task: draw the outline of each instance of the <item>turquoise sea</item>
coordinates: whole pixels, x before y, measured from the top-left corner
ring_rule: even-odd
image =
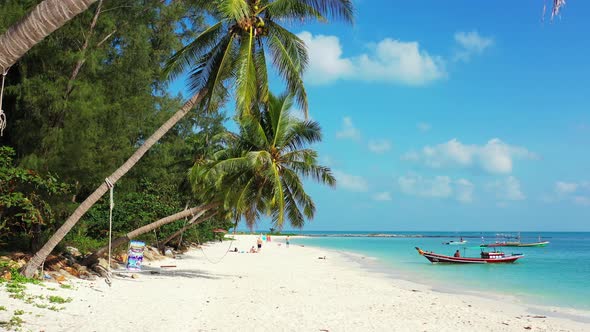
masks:
[[[482,232],[449,233],[441,232],[302,232],[302,235],[309,235],[313,237],[295,239],[294,243],[354,253],[377,258],[379,266],[398,277],[444,288],[491,292],[498,294],[514,296],[526,303],[590,310],[590,232],[574,233],[549,232],[521,233],[521,242],[537,242],[539,236],[544,240],[551,241],[548,246],[539,248],[513,247],[501,248],[506,254],[523,252],[526,256],[513,264],[482,264],[466,265],[432,264],[417,253],[414,247],[443,254],[451,255],[459,248],[463,256],[478,256],[481,250],[475,247],[482,243],[482,235],[486,242],[492,243],[499,239],[496,233]],[[449,246],[441,243],[451,240],[459,241],[459,235],[469,242],[464,246]],[[422,235],[427,237],[366,237],[362,234],[382,234],[411,236]],[[517,234],[503,232],[503,234]]]

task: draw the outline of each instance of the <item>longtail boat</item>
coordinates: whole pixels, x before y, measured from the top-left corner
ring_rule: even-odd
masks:
[[[544,247],[551,242],[547,241],[540,241],[542,242],[526,243],[520,243],[516,246],[519,247]]]
[[[527,243],[517,242],[498,242],[487,244],[481,244],[480,247],[544,247],[546,246],[551,242],[547,241],[540,241],[538,242]]]
[[[508,247],[544,247],[549,244],[549,241],[541,241],[541,236],[539,236],[539,241],[537,242],[524,243],[520,242],[520,233],[517,234],[519,235],[515,238],[519,240],[517,241],[497,241],[494,243],[487,243],[489,244],[483,243],[479,246],[483,248]],[[483,236],[482,239],[483,241]]]
[[[433,263],[441,263],[464,264],[476,264],[499,263],[514,263],[518,259],[525,256],[522,254],[515,254],[507,256],[502,252],[495,251],[493,252],[481,252],[480,258],[472,257],[457,257],[438,254],[431,252],[422,251],[419,247],[415,247],[419,254],[423,256]]]

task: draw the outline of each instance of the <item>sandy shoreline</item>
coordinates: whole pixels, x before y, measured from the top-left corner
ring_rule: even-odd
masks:
[[[62,289],[51,283],[44,287],[27,285],[27,294],[59,295],[65,298],[71,297],[74,301],[62,305],[65,309],[58,312],[36,307],[21,300],[9,298],[4,286],[0,286],[0,304],[6,307],[7,311],[0,311],[0,321],[8,321],[16,310],[24,310],[22,330],[43,331],[269,331],[468,331],[474,330],[493,331],[590,331],[590,313],[569,311],[561,308],[536,307],[502,299],[435,291],[429,286],[400,279],[369,269],[362,258],[319,248],[298,246],[296,237],[292,239],[290,248],[285,248],[284,239],[273,236],[273,242],[264,244],[259,254],[229,253],[217,263],[229,247],[229,242],[210,244],[203,251],[193,250],[179,258],[145,263],[145,270],[157,270],[158,274],[143,273],[136,279],[116,277],[110,289],[102,279],[94,281],[69,280],[74,289]],[[255,244],[255,236],[241,234],[230,246],[245,251]],[[176,268],[160,269],[160,265],[176,265]],[[548,318],[533,318],[537,314]]]

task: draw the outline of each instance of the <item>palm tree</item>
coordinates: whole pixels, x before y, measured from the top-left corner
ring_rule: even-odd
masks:
[[[39,4],[26,16],[21,20],[9,28],[4,34],[0,36],[0,69],[3,73],[11,66],[31,48],[42,40],[51,33],[61,27],[75,16],[89,8],[89,6],[98,0],[45,0]]]
[[[173,77],[185,70],[190,70],[191,87],[196,93],[192,98],[148,139],[129,159],[108,178],[113,184],[129,171],[155,143],[197,104],[201,104],[201,109],[210,110],[211,106],[226,98],[230,90],[224,84],[235,82],[237,103],[240,109],[245,109],[259,101],[265,101],[268,91],[268,78],[266,74],[266,60],[263,46],[265,42],[273,58],[273,64],[286,82],[289,90],[295,94],[303,108],[307,113],[307,101],[302,82],[302,74],[307,63],[307,53],[304,43],[296,36],[278,24],[275,20],[323,20],[331,16],[351,22],[352,16],[352,0],[195,0],[202,8],[210,13],[219,22],[203,32],[192,42],[176,54],[170,62],[168,68]],[[78,221],[108,190],[107,184],[103,183],[81,204],[48,241],[23,268],[23,274],[28,277],[32,277],[39,266]]]
[[[173,78],[188,71],[190,88],[195,92],[205,90],[207,94],[202,102],[205,110],[210,111],[217,101],[225,100],[229,93],[228,86],[235,86],[236,103],[238,111],[248,110],[259,101],[266,102],[268,94],[268,80],[266,64],[266,53],[271,56],[273,65],[285,82],[289,91],[296,96],[301,107],[307,112],[307,98],[302,79],[308,60],[305,44],[302,40],[279,24],[278,22],[311,19],[325,22],[327,15],[353,22],[352,0],[199,0],[197,2],[218,22],[210,27],[172,57],[167,65],[166,72]]]
[[[293,96],[286,94],[277,97],[269,93],[268,101],[239,118],[240,134],[227,134],[228,148],[216,153],[213,161],[204,165],[195,165],[191,171],[190,176],[193,185],[198,188],[208,187],[212,192],[223,192],[225,205],[233,207],[236,216],[242,216],[250,228],[263,214],[272,217],[274,227],[281,229],[286,218],[293,227],[302,228],[306,219],[313,219],[315,212],[315,205],[310,196],[305,192],[301,177],[310,177],[317,182],[334,187],[336,181],[329,168],[317,164],[317,152],[305,147],[321,140],[321,130],[317,122],[302,120],[292,115],[290,110],[293,105]],[[202,185],[213,182],[212,186]]]

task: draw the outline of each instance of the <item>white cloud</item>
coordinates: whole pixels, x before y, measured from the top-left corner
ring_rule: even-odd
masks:
[[[355,127],[350,117],[344,117],[343,120],[343,126],[341,130],[336,134],[337,138],[347,138],[351,139],[358,140],[360,139],[361,135],[360,131]]]
[[[381,192],[373,195],[373,200],[378,201],[391,201],[392,199],[391,194],[388,192]]]
[[[573,193],[578,189],[579,185],[578,183],[571,183],[558,181],[555,185],[555,189],[558,194],[563,195],[569,194]]]
[[[451,179],[447,176],[437,176],[431,179],[425,178],[419,175],[412,174],[405,176],[398,177],[398,183],[401,190],[405,194],[423,197],[443,197],[441,198],[449,197],[453,191],[451,187]]]
[[[337,186],[341,187],[347,190],[357,192],[368,192],[368,184],[366,180],[362,177],[348,174],[337,170],[333,170],[333,174],[337,182]]]
[[[465,179],[460,179],[455,182],[456,194],[456,199],[461,202],[464,203],[469,203],[473,201],[473,196],[474,188],[475,186],[469,181]]]
[[[315,35],[305,31],[297,34],[307,45],[309,57],[309,65],[305,77],[306,82],[313,84],[326,84],[340,79],[349,80],[392,82],[410,85],[423,85],[442,78],[446,76],[443,59],[438,56],[432,56],[425,51],[421,50],[418,42],[406,42],[387,38],[375,44],[369,45],[369,52],[351,57],[343,57],[343,53],[339,38],[335,36]]]
[[[520,186],[520,182],[513,176],[506,177],[507,178],[493,182],[488,185],[488,188],[494,192],[495,192],[497,198],[504,201],[511,201],[524,200],[526,197],[521,190]]]
[[[343,77],[348,77],[354,75],[354,67],[351,60],[346,58],[342,58],[342,49],[339,38],[335,36],[318,35],[314,36],[310,33],[305,31],[297,34],[305,43],[307,47],[309,58],[309,65],[306,74],[306,80],[311,83],[322,84],[331,82]]]
[[[494,44],[494,40],[492,38],[486,37],[481,36],[476,30],[468,32],[459,32],[455,33],[454,38],[459,48],[455,53],[454,60],[469,61],[472,55],[478,55],[483,53],[486,49],[490,47]]]
[[[499,139],[495,138],[490,140],[483,146],[473,145],[466,145],[455,139],[449,141],[435,146],[425,146],[421,152],[412,151],[402,156],[402,160],[418,162],[422,162],[427,166],[433,168],[458,167],[459,168],[480,168],[489,173],[502,174],[506,174],[511,173],[513,166],[514,159],[521,158],[533,159],[537,156],[525,148],[521,147],[508,145]]]
[[[475,187],[471,182],[465,179],[453,180],[447,176],[436,176],[432,178],[427,178],[414,174],[398,177],[398,184],[402,192],[409,195],[423,197],[449,198],[453,198],[462,203],[471,203],[473,200],[473,195]]]
[[[555,185],[555,191],[558,197],[561,201],[562,199],[571,200],[573,203],[586,206],[590,206],[590,182],[570,182],[558,181]]]
[[[574,203],[581,205],[588,206],[590,206],[590,197],[588,196],[574,196],[573,199]]]
[[[422,122],[421,122],[417,124],[417,126],[418,130],[422,132],[426,132],[430,131],[432,127],[431,124]]]
[[[375,153],[383,153],[390,150],[391,149],[391,145],[390,141],[386,140],[371,140],[368,142],[368,146],[369,150]]]

